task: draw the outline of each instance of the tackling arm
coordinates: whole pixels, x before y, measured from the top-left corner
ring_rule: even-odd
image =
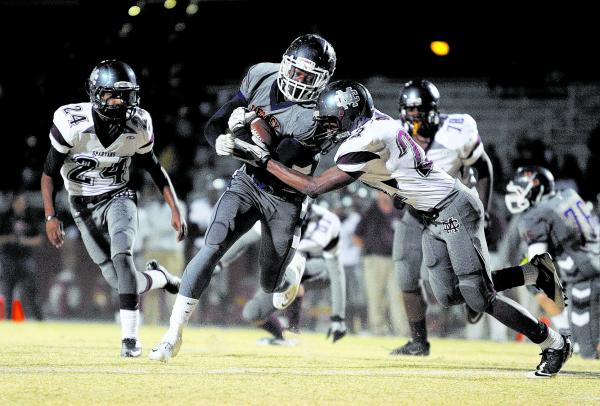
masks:
[[[289,168],[277,161],[270,159],[267,163],[266,167],[267,171],[289,186],[297,190],[301,193],[309,196],[313,198],[325,193],[345,186],[355,181],[361,173],[353,174],[345,172],[334,166],[328,169],[319,176],[307,176],[293,169]]]

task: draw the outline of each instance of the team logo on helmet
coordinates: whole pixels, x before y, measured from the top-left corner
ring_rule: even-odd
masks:
[[[360,101],[360,97],[358,95],[358,91],[348,86],[345,91],[339,90],[336,91],[336,103],[338,107],[343,107],[346,111],[350,107],[358,107],[358,102]]]

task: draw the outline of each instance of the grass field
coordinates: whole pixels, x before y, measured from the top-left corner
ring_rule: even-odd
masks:
[[[433,339],[432,356],[424,358],[393,358],[387,355],[390,349],[405,342],[401,339],[348,336],[334,345],[326,342],[324,336],[306,333],[298,336],[299,345],[292,348],[257,346],[255,341],[264,335],[261,331],[249,329],[187,328],[180,354],[168,364],[157,363],[146,358],[148,351],[162,336],[165,327],[141,327],[144,355],[137,359],[120,359],[120,328],[114,324],[70,323],[0,322],[0,405],[29,404],[182,404],[280,405],[297,404],[459,404],[530,404],[600,404],[600,361],[583,361],[575,355],[557,378],[542,380],[527,379],[525,374],[539,362],[538,347],[532,344]]]

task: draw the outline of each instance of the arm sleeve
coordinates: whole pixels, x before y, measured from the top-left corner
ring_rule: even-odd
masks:
[[[242,92],[240,91],[220,108],[208,121],[204,130],[204,135],[208,143],[214,148],[216,139],[220,134],[224,134],[228,129],[228,120],[232,112],[238,107],[247,107],[248,103]]]
[[[154,182],[158,188],[162,193],[164,187],[169,185],[169,181],[153,150],[149,150],[151,151],[144,154],[136,154],[134,157],[136,164],[145,169],[151,176]]]
[[[53,178],[58,177],[61,168],[67,155],[66,153],[62,153],[58,151],[53,147],[51,147],[47,155],[43,171],[45,174]]]

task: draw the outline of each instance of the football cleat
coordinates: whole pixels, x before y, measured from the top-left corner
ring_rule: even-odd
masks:
[[[572,356],[573,350],[573,346],[569,337],[563,335],[563,348],[559,349],[548,348],[542,351],[541,355],[542,357],[540,362],[535,371],[528,373],[528,377],[533,378],[550,378],[555,376],[561,369],[568,359]]]
[[[566,297],[564,293],[564,289],[562,285],[553,261],[549,253],[545,253],[534,256],[530,262],[539,270],[538,276],[534,286],[543,291],[557,306],[562,311],[565,307],[565,303]]]
[[[163,289],[168,292],[172,294],[178,294],[181,281],[180,278],[168,272],[166,268],[161,265],[156,259],[151,259],[153,260],[148,261],[146,265],[146,270],[148,271],[152,270],[161,272],[165,277],[167,282]]]
[[[121,357],[139,357],[142,352],[142,348],[141,344],[139,340],[135,338],[125,338],[122,340]]]
[[[410,340],[403,346],[397,348],[391,351],[389,355],[398,356],[429,356],[430,352],[430,344],[428,341],[424,342],[421,342]]]
[[[471,324],[475,324],[479,322],[483,316],[485,314],[481,312],[477,312],[465,304],[467,312],[467,322]]]
[[[288,271],[292,273],[288,288],[282,292],[278,292],[274,293],[272,298],[273,306],[277,309],[281,310],[287,308],[295,299],[298,293],[300,287],[302,276],[300,270],[295,267],[290,267],[286,272]],[[303,266],[302,270],[305,268]]]
[[[182,337],[180,334],[175,341],[175,343],[171,343],[167,341],[163,341],[153,348],[152,349],[148,357],[152,360],[164,362],[168,362],[171,358],[175,357],[178,353],[182,344]]]

